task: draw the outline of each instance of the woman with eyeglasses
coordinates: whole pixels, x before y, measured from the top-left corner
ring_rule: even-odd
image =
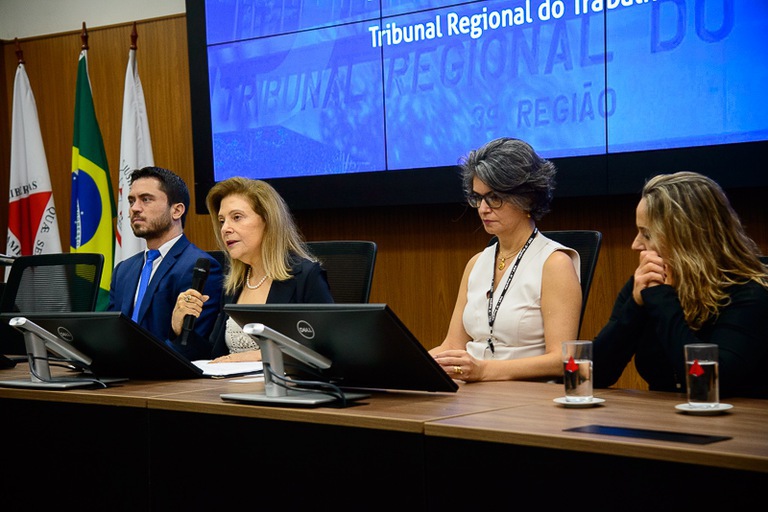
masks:
[[[518,380],[545,380],[562,377],[561,342],[577,338],[582,298],[579,276],[580,258],[576,251],[547,238],[538,231],[536,224],[549,210],[554,190],[556,169],[552,163],[538,156],[530,145],[520,139],[500,138],[472,151],[460,161],[464,189],[470,206],[476,209],[486,232],[499,240],[471,258],[466,266],[446,338],[440,345],[429,351],[453,379],[467,381]]]

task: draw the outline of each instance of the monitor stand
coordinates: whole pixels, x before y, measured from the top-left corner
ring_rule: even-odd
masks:
[[[112,378],[82,377],[52,377],[49,362],[47,358],[37,357],[29,357],[30,365],[30,378],[26,379],[6,380],[0,381],[0,387],[7,387],[33,389],[63,390],[76,388],[99,387],[103,384],[106,385],[119,382],[127,381],[127,378]]]
[[[64,390],[68,389],[90,387],[96,387],[98,383],[94,380],[86,380],[74,378],[56,378],[55,380],[47,381],[23,380],[25,379],[0,381],[0,387],[8,387],[32,389]],[[98,381],[107,384],[106,380],[100,380]]]
[[[220,395],[221,399],[242,402],[249,402],[268,405],[313,406],[339,402],[340,397],[322,392],[310,392],[288,389],[283,385],[277,384],[272,374],[284,375],[284,365],[282,352],[277,343],[266,337],[259,337],[258,342],[261,350],[263,363],[265,388],[263,392],[249,393],[225,393]],[[348,393],[344,392],[344,401],[355,401],[371,395],[362,393]]]
[[[276,405],[313,406],[327,404],[340,401],[338,397],[320,393],[306,392],[300,392],[291,390],[287,390],[286,394],[281,396],[269,396],[265,393],[229,393],[221,394],[220,397],[225,400],[254,403],[266,405]],[[344,396],[347,402],[369,397],[369,394],[359,393],[346,393],[345,391]]]

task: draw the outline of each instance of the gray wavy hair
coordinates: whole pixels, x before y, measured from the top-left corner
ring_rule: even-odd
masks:
[[[474,176],[479,179],[507,201],[530,214],[533,219],[538,221],[549,211],[554,192],[556,168],[552,162],[539,156],[529,144],[519,139],[505,137],[492,140],[480,148],[472,151],[459,161],[465,194],[471,194]]]

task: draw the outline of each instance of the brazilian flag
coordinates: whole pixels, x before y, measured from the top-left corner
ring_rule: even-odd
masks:
[[[70,239],[71,252],[99,253],[104,255],[104,266],[101,278],[100,291],[96,310],[106,310],[113,266],[115,237],[113,224],[116,209],[106,155],[100,130],[96,118],[87,66],[87,50],[82,50],[79,59],[76,89],[72,162],[71,233]]]

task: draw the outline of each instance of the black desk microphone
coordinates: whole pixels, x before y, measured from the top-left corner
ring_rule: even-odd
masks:
[[[192,288],[202,293],[209,273],[210,265],[210,259],[203,257],[197,260],[193,272]],[[196,318],[195,316],[190,314],[184,317],[181,339],[181,345],[186,345],[189,334],[193,329]]]

